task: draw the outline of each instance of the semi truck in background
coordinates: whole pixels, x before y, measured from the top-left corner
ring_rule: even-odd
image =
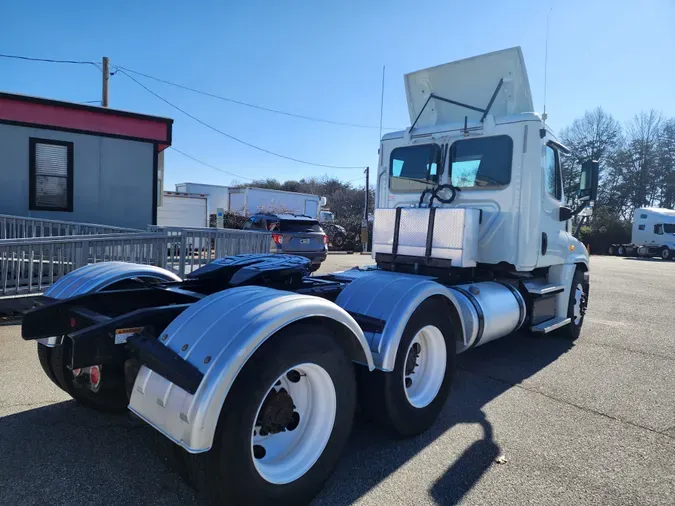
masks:
[[[644,207],[635,209],[632,224],[631,244],[612,244],[608,251],[609,255],[647,257],[660,257],[665,260],[672,260],[675,256],[675,210],[659,208]]]
[[[374,266],[308,277],[309,259],[287,255],[243,255],[219,259],[180,279],[173,273],[153,266],[113,263],[89,265],[66,275],[47,291],[37,307],[23,316],[22,339],[38,340],[37,355],[47,376],[80,403],[102,411],[129,410],[175,444],[177,452],[202,491],[213,503],[235,505],[308,504],[323,487],[348,440],[358,399],[363,414],[393,435],[412,437],[433,425],[447,401],[456,367],[455,356],[519,330],[576,341],[580,334],[590,294],[589,252],[569,231],[568,222],[596,199],[598,162],[583,162],[576,210],[566,206],[559,153],[568,151],[534,110],[521,48],[512,48],[419,71],[404,76],[411,126],[381,138],[373,242]],[[271,199],[267,190],[246,189],[229,195],[241,212],[259,212],[255,195]],[[299,197],[300,214],[317,214],[320,201],[305,207],[309,197]]]
[[[321,207],[326,205],[326,199],[317,195],[258,188],[247,187],[238,189],[229,188],[229,199],[228,210],[233,213],[246,216],[264,212],[302,215],[318,220]]]
[[[329,210],[321,210],[326,204],[326,198],[311,194],[251,187],[241,188],[233,188],[225,186],[200,183],[187,182],[176,184],[176,193],[184,193],[204,195],[208,197],[208,215],[215,215],[219,209],[245,216],[265,212],[304,215],[322,222],[334,222],[333,213]]]

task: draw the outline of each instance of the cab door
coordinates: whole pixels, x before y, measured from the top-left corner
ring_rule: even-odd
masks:
[[[555,145],[550,143],[544,146],[544,153],[542,159],[543,180],[542,196],[542,214],[540,218],[539,256],[537,265],[540,267],[561,264],[565,262],[569,246],[569,235],[567,231],[567,221],[560,221],[560,208],[564,206],[564,198],[562,186],[562,177],[560,165],[560,153]]]

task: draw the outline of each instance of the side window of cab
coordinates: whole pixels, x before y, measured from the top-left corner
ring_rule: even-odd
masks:
[[[562,200],[562,186],[559,151],[550,145],[547,145],[544,172],[545,182],[545,186],[547,193],[557,200]]]

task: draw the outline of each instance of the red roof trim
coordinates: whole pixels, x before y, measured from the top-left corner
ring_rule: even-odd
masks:
[[[172,119],[157,117],[109,109],[12,94],[0,93],[0,122],[30,126],[80,132],[89,134],[119,137],[161,144],[160,150],[171,144]]]

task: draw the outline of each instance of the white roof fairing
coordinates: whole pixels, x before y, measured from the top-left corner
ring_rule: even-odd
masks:
[[[503,83],[489,112],[492,116],[502,116],[534,111],[529,82],[520,46],[507,49],[452,62],[407,74],[404,77],[410,120],[413,123],[431,94],[482,109],[486,108],[501,78]],[[479,121],[483,113],[432,98],[414,127],[430,126],[464,121],[465,115],[469,121]]]

